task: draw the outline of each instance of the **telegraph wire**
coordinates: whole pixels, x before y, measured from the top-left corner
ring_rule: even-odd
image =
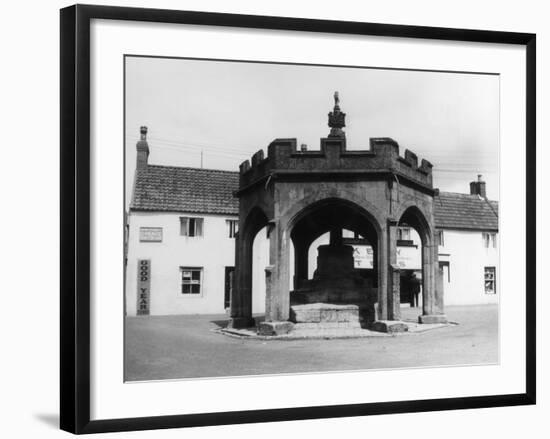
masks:
[[[189,143],[187,142],[180,142],[171,140],[167,140],[154,137],[149,137],[148,139],[152,144],[153,147],[158,143],[166,145],[181,147],[195,148],[200,149],[204,149],[217,150],[229,153],[243,154],[250,155],[254,152],[245,150],[241,148],[234,148],[211,144],[206,144],[198,142]],[[126,136],[128,141],[135,141],[139,140],[139,137],[132,135]]]
[[[151,143],[153,148],[167,149],[189,154],[200,155],[201,159],[201,168],[203,163],[204,155],[215,156],[244,160],[251,157],[255,151],[234,148],[211,144],[210,145],[199,142],[190,143],[177,141],[154,137],[147,138]],[[441,165],[437,165],[437,158],[436,163],[433,169],[434,173],[463,174],[481,173],[488,174],[495,172],[489,169],[481,169],[476,166],[476,162],[468,163],[462,161],[462,165],[467,167],[461,169],[454,163],[447,162]],[[139,136],[127,134],[126,138],[128,142],[139,141]],[[450,165],[453,167],[448,167],[444,165]],[[444,158],[448,159],[448,155]],[[439,154],[434,155],[439,157]]]

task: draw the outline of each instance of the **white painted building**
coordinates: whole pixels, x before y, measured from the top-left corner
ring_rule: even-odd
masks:
[[[235,258],[234,238],[238,228],[238,206],[232,195],[238,184],[238,173],[225,171],[152,165],[148,164],[149,147],[146,138],[146,128],[142,127],[141,139],[137,145],[137,163],[132,198],[127,218],[126,232],[127,240],[125,295],[127,315],[214,314],[223,313],[228,306],[230,280]],[[267,264],[267,238],[264,230],[255,241],[254,311],[261,314],[265,307],[265,287],[263,270]]]
[[[439,257],[440,271],[444,293],[445,305],[484,304],[497,303],[500,289],[498,285],[499,274],[498,211],[498,203],[485,199],[485,182],[478,181],[471,183],[471,194],[457,194],[441,193],[436,199],[435,219],[439,234]]]
[[[229,274],[234,266],[234,240],[228,232],[236,220],[228,215],[197,212],[147,212],[130,210],[129,219],[129,231],[127,277],[127,298],[126,307],[128,315],[136,315],[139,304],[137,293],[141,274],[139,268],[143,265],[140,261],[148,261],[150,282],[148,304],[143,304],[151,315],[186,314],[203,314],[223,312]],[[187,227],[187,235],[181,232]]]
[[[142,138],[137,145],[138,156],[133,193],[127,219],[126,295],[126,315],[220,314],[225,312],[229,305],[229,286],[235,258],[234,237],[238,229],[238,200],[232,196],[238,185],[238,172],[152,165],[148,164],[149,147],[146,140],[146,128],[142,127]],[[470,184],[471,194],[441,193],[435,197],[435,223],[439,238],[440,284],[444,289],[445,305],[496,303],[498,299],[498,204],[485,198],[485,183],[478,181]],[[265,308],[265,268],[268,263],[269,242],[265,228],[257,234],[253,247],[253,312],[261,314]],[[421,275],[421,242],[416,230],[402,224],[398,245],[398,261],[403,273]],[[372,269],[372,249],[351,232],[345,231],[344,236],[355,249],[355,268],[360,269]],[[323,235],[311,245],[309,274],[311,278],[316,267],[317,247],[328,242],[328,235]]]

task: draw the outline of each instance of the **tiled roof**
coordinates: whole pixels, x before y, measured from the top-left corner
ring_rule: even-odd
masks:
[[[435,226],[439,228],[452,229],[477,230],[498,230],[498,202],[487,200],[477,195],[473,195],[456,193],[440,192],[438,196],[434,197],[434,214]]]
[[[239,172],[192,168],[149,165],[145,168],[137,170],[133,198],[130,209],[145,211],[163,211],[220,214],[238,215],[238,199],[233,197],[233,192],[238,189]],[[498,202],[486,200],[476,195],[441,192],[434,199],[435,226],[439,228],[473,230],[498,230]]]
[[[193,168],[149,165],[142,169],[137,169],[136,174],[133,198],[130,206],[130,210],[187,212],[198,213],[225,214],[238,214],[238,200],[233,197],[233,191],[238,189],[238,172]]]

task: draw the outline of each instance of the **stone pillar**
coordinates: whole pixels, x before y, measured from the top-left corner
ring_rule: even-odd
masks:
[[[266,321],[270,322],[281,321],[285,321],[289,319],[290,304],[289,289],[289,260],[290,242],[287,230],[279,222],[271,229],[270,236],[270,265],[274,266],[271,276],[271,287],[269,293],[266,290]]]
[[[423,302],[422,306],[423,310],[421,317],[419,315],[419,323],[446,323],[447,319],[443,312],[443,291],[436,287],[436,282],[439,268],[438,257],[438,247],[432,236],[428,236],[424,241],[422,245],[422,266],[423,288],[422,296]]]
[[[266,317],[272,314],[271,306],[273,301],[271,301],[273,286],[273,275],[275,267],[272,265],[270,265],[265,268],[265,292],[266,296],[265,313]]]
[[[252,317],[252,242],[244,231],[237,234],[235,245],[235,269],[233,287],[231,291],[230,310],[231,317],[229,326],[235,328],[242,328],[254,326],[254,320]]]
[[[279,321],[267,320],[258,324],[258,335],[273,336],[285,334],[293,330],[294,323],[287,321]],[[273,275],[275,270],[274,266],[271,265],[265,268],[266,297],[272,297],[273,285]],[[271,307],[272,303],[266,303],[266,317],[272,313]]]
[[[433,272],[433,249],[431,244],[422,242],[422,281],[423,289],[422,293],[423,297],[423,315],[429,315],[433,314],[434,297]]]
[[[401,320],[400,301],[400,267],[396,264],[390,264],[390,278],[388,300],[388,320]]]
[[[439,265],[438,251],[439,251],[437,244],[434,239],[434,272],[435,278],[434,285],[435,289],[434,308],[433,310],[435,314],[440,315],[444,315],[444,298],[443,277],[441,273],[442,269]]]
[[[388,219],[387,228],[387,240],[388,244],[387,249],[388,260],[387,265],[387,283],[386,287],[387,303],[387,320],[400,320],[400,294],[399,296],[400,281],[399,277],[400,271],[397,265],[397,230],[398,222],[392,219]]]
[[[338,227],[334,227],[330,232],[330,236],[329,241],[330,245],[335,246],[341,246],[343,242],[343,232],[342,228]]]
[[[389,262],[388,251],[388,234],[386,229],[383,229],[379,238],[377,251],[378,263],[378,301],[375,320],[388,320],[388,306],[387,302],[388,292],[388,279],[389,267],[388,260]]]

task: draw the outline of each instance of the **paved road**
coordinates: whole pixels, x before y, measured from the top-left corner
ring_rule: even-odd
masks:
[[[212,331],[227,322],[227,316],[184,316],[126,317],[126,379],[130,381],[141,380],[226,376],[385,368],[494,363],[498,362],[498,308],[494,305],[446,307],[447,317],[459,324],[418,334],[356,339],[310,340],[257,340],[232,338]],[[417,309],[404,309],[406,318],[420,313]]]

